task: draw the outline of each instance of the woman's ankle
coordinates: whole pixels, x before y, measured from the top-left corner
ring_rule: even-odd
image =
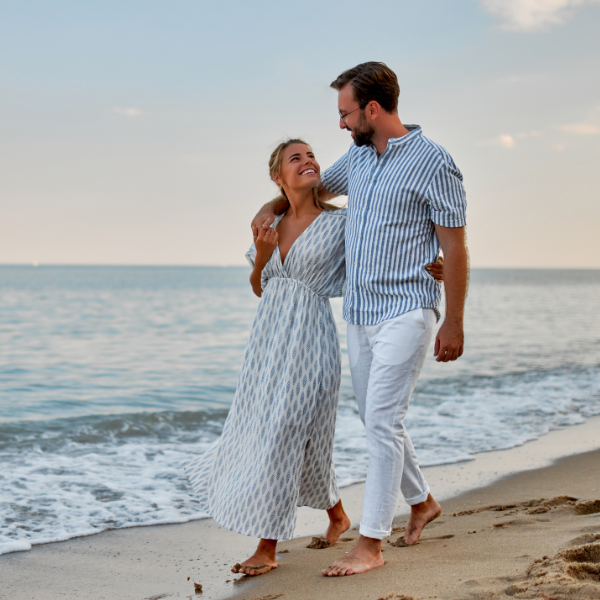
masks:
[[[326,511],[331,522],[342,522],[349,519],[343,508],[341,500],[331,508]]]
[[[268,556],[273,560],[275,560],[277,541],[278,540],[260,539],[259,543],[257,547],[257,552],[264,554]]]

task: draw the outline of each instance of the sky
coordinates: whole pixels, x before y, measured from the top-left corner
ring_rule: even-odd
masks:
[[[0,0],[0,264],[35,264],[242,265],[251,240],[250,221],[260,206],[278,192],[268,177],[267,161],[273,147],[286,136],[301,136],[311,144],[323,169],[335,162],[351,145],[350,133],[339,129],[336,92],[328,86],[343,70],[369,60],[385,61],[397,74],[401,89],[399,115],[404,124],[421,124],[425,135],[446,148],[462,171],[467,192],[469,248],[473,267],[600,268],[600,0],[468,0],[320,1],[226,0],[216,3],[194,0],[65,1]]]

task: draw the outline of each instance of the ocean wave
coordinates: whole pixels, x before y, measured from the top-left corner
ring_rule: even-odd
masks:
[[[204,452],[220,435],[227,412],[224,408],[199,411],[168,411],[80,417],[42,421],[22,421],[0,424],[0,461],[11,466],[0,474],[0,515],[3,525],[0,535],[0,553],[28,550],[32,545],[89,535],[110,529],[169,523],[179,523],[207,517],[200,510],[180,466],[183,461]],[[550,430],[582,422],[589,416],[600,414],[600,370],[596,367],[488,375],[424,381],[418,385],[406,422],[422,465],[450,464],[472,459],[475,453],[513,447],[539,437]],[[359,419],[354,400],[347,391],[340,400],[334,448],[334,460],[340,488],[364,480],[368,462],[364,429]]]

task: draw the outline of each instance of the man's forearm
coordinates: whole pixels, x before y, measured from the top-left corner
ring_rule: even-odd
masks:
[[[469,274],[467,250],[464,244],[453,244],[444,251],[444,284],[446,300],[446,310],[445,321],[462,325],[463,321],[465,301]]]
[[[320,200],[326,202],[335,198],[339,195],[334,193],[328,190],[322,185],[320,185],[318,191],[318,195]]]
[[[281,195],[278,196],[270,202],[264,205],[260,212],[271,212],[275,215],[279,215],[285,212],[289,207],[289,203],[287,199]]]

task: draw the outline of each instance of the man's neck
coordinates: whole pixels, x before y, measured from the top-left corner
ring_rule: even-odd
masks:
[[[378,156],[380,156],[385,152],[389,140],[402,137],[410,133],[408,129],[401,122],[397,114],[392,114],[390,115],[385,115],[384,119],[379,123],[376,131],[372,138],[372,142],[376,149]]]

